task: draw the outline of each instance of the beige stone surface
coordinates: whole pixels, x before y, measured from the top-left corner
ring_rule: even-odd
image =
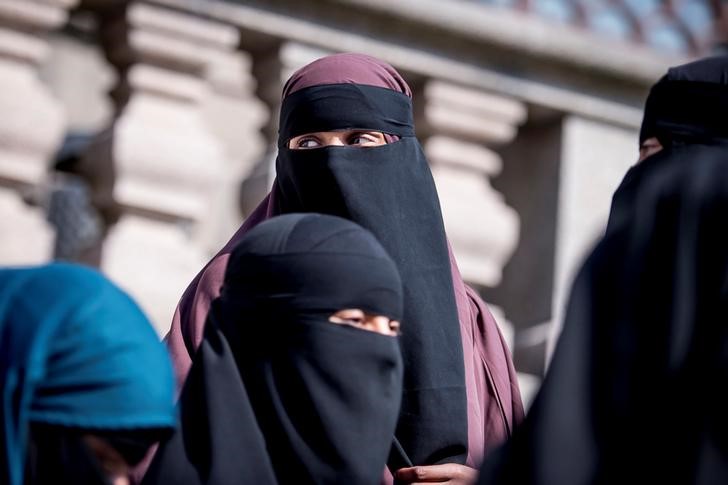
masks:
[[[216,109],[212,97],[218,95],[206,73],[221,68],[237,44],[237,31],[219,23],[143,4],[135,4],[128,13],[129,32],[128,47],[139,61],[126,73],[132,96],[114,126],[114,159],[116,170],[114,197],[126,210],[106,242],[103,267],[118,282],[136,296],[160,332],[164,332],[171,321],[173,309],[186,286],[207,261],[220,242],[222,205],[230,203],[232,184],[230,154],[209,118],[209,109]],[[216,113],[228,116],[226,122],[231,123],[230,112],[217,106]],[[247,130],[250,138],[255,140],[255,128]]]
[[[526,110],[524,105],[514,99],[439,81],[427,82],[424,92],[427,105],[425,117],[436,133],[444,135],[454,135],[458,137],[482,143],[503,143],[511,141],[517,132],[518,126],[526,120]]]
[[[133,97],[117,124],[115,136],[114,157],[118,170],[115,196],[120,203],[129,206],[196,221],[202,219],[209,209],[208,195],[212,192],[221,175],[223,151],[220,145],[207,128],[198,107],[189,103],[170,100],[163,97],[141,92]]]
[[[29,207],[21,200],[21,196],[39,186],[44,180],[48,162],[59,144],[65,128],[65,117],[62,107],[38,78],[38,65],[49,53],[47,40],[44,36],[47,31],[60,26],[67,18],[66,9],[76,2],[33,2],[14,0],[0,0],[0,114],[0,180],[4,181],[0,189],[0,264],[38,263],[49,259],[53,236],[47,224],[42,210],[37,207]]]
[[[490,180],[502,170],[502,162],[499,156],[485,145],[507,143],[514,138],[519,126],[526,119],[526,111],[523,104],[512,98],[484,92],[441,81],[431,81],[426,84],[423,97],[419,98],[419,103],[425,103],[423,120],[418,120],[418,130],[422,128],[428,135],[424,146],[438,190],[446,229],[464,279],[469,282],[484,286],[494,287],[500,283],[504,266],[518,243],[519,222],[517,213],[505,203],[504,197],[492,187]]]
[[[188,231],[180,224],[159,221],[127,213],[112,230],[106,241],[102,269],[113,280],[132,295],[152,321],[160,337],[167,332],[177,303],[187,285],[208,260],[208,255],[197,246]]]
[[[264,3],[229,2],[224,0],[211,0],[201,3],[196,0],[154,0],[158,4],[174,6],[225,21],[261,35],[307,44],[316,48],[366,53],[385,60],[403,70],[426,78],[443,80],[514,97],[520,100],[628,126],[638,126],[641,116],[636,104],[652,81],[664,72],[667,66],[681,60],[656,56],[654,51],[623,46],[619,48],[588,35],[568,35],[559,40],[562,33],[559,27],[539,25],[534,31],[526,31],[532,24],[509,15],[508,21],[491,32],[485,27],[501,17],[492,7],[457,1],[427,0],[428,7],[391,9],[389,0],[373,0],[372,9],[364,5],[369,0],[345,0],[323,4],[308,1],[290,2],[289,11],[283,12]],[[443,42],[443,31],[437,23],[455,18],[462,21],[447,21],[447,42]],[[337,12],[340,20],[352,15],[350,24],[334,21]],[[608,90],[614,96],[605,96],[601,90]],[[387,12],[387,18],[377,17],[383,11]],[[612,85],[615,79],[620,83],[616,90]],[[310,21],[318,16],[327,20]],[[503,33],[504,28],[517,31]],[[414,4],[420,0],[407,0]]]
[[[113,117],[113,107],[108,93],[116,81],[116,75],[104,57],[99,46],[58,33],[50,37],[50,52],[40,66],[40,78],[63,107],[67,121],[67,130],[93,133],[106,127]]]
[[[612,195],[629,167],[636,162],[638,155],[638,132],[571,115],[564,122],[558,213],[556,251],[555,286],[553,296],[554,317],[549,352],[553,350],[553,346],[560,331],[566,302],[575,273],[596,241],[603,233],[609,212]]]
[[[0,119],[0,155],[0,177],[28,184],[38,183],[46,171],[47,162],[60,143],[65,126],[64,112],[61,106],[52,96],[39,79],[35,66],[19,62],[7,57],[0,57],[0,78],[2,85],[0,92],[0,111],[3,115]]]
[[[16,190],[0,187],[0,266],[39,264],[48,261],[52,253],[53,235],[52,231],[45,219],[45,215],[41,209],[27,206],[21,199]]]
[[[462,274],[466,281],[487,286],[497,286],[501,278],[502,269],[514,249],[518,239],[518,215],[514,210],[506,205],[502,195],[495,191],[489,182],[489,175],[495,172],[474,169],[466,165],[449,162],[449,155],[460,159],[471,153],[480,154],[485,164],[489,160],[498,158],[495,154],[482,148],[475,150],[468,146],[460,147],[464,143],[445,138],[434,138],[427,141],[427,153],[432,165],[432,171],[440,199],[446,230]]]
[[[241,224],[243,217],[239,203],[241,182],[251,176],[256,164],[263,158],[268,145],[261,129],[268,122],[269,111],[265,104],[255,96],[256,82],[251,73],[252,61],[249,55],[240,51],[218,56],[216,62],[210,66],[206,76],[211,86],[211,95],[203,98],[201,105],[202,113],[207,126],[223,146],[225,162],[222,168],[223,175],[213,196],[212,207],[205,245],[212,252],[220,248]]]

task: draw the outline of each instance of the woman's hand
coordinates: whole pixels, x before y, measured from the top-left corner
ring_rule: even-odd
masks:
[[[399,481],[407,484],[442,483],[454,485],[470,485],[474,484],[478,476],[477,470],[460,464],[449,463],[445,464],[426,466],[418,466],[399,469],[395,474],[395,479]]]

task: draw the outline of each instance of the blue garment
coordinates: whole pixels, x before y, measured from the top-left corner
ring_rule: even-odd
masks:
[[[29,426],[30,422],[93,430],[128,430],[173,427],[176,420],[173,373],[166,350],[143,313],[127,295],[94,270],[70,264],[53,264],[35,268],[0,269],[0,386],[2,393],[0,411],[0,481],[13,485],[22,485]]]

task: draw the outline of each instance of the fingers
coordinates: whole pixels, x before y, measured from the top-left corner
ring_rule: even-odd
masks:
[[[396,472],[395,476],[397,480],[410,484],[425,483],[449,483],[453,485],[462,485],[474,483],[477,478],[477,471],[469,467],[462,465],[449,463],[449,464],[434,465],[428,466],[419,466],[401,469]]]

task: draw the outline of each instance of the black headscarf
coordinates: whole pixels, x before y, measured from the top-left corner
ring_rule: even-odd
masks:
[[[728,378],[728,149],[722,143],[672,146],[633,168],[629,180],[614,197],[621,215],[585,263],[574,283],[562,334],[546,377],[522,428],[517,431],[512,441],[483,467],[481,483],[496,484],[676,483],[685,484],[728,484],[728,400],[722,387]]]
[[[398,319],[402,317],[402,288],[396,266],[372,235],[350,221],[331,216],[292,214],[273,218],[252,229],[232,252],[220,297],[214,301],[206,325],[205,334],[181,396],[181,431],[161,447],[143,483],[206,484],[340,483],[379,484],[395,429],[401,398],[402,365],[397,338],[327,321],[330,315],[344,308],[359,308],[366,312]]]
[[[725,115],[728,111],[728,56],[715,56],[672,68],[652,88],[646,102],[644,116],[640,134],[640,145],[649,138],[656,137],[663,148],[663,155],[672,148],[688,144],[728,144],[728,123]],[[652,155],[628,171],[613,197],[607,228],[607,232],[612,231],[631,210],[635,203],[633,196],[636,192],[632,186],[635,172],[642,172],[640,165],[658,165],[663,158]]]
[[[725,115],[728,111],[728,56],[723,55],[704,59],[670,69],[652,88],[646,102],[643,122],[640,134],[640,145],[649,138],[656,137],[665,148],[675,143],[699,143],[710,142],[720,139],[728,140],[728,126]]]
[[[411,99],[407,95],[385,88],[355,84],[332,84],[307,87],[285,97],[281,111],[277,166],[277,180],[273,194],[279,212],[316,212],[337,215],[356,222],[372,232],[396,262],[404,284],[404,331],[400,341],[405,367],[402,409],[396,435],[409,459],[416,464],[451,462],[464,463],[467,453],[467,411],[462,344],[453,287],[448,249],[437,192],[424,153],[414,134]],[[288,149],[288,141],[293,137],[307,133],[348,128],[375,130],[394,136],[398,141],[377,147],[328,147],[305,150]],[[389,467],[397,468],[405,463],[392,461]]]

